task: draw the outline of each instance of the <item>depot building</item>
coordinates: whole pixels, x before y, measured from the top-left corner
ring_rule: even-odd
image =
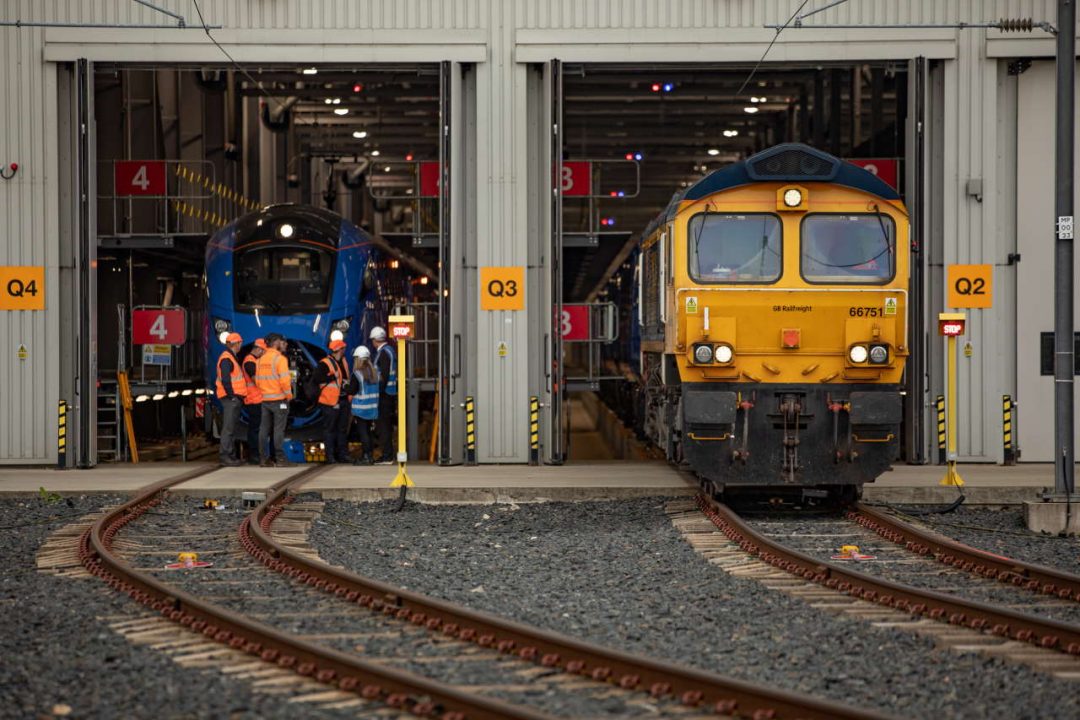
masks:
[[[962,308],[968,315],[959,364],[959,458],[976,462],[1052,461],[1052,295],[1055,2],[1025,1],[1019,31],[988,26],[1017,9],[1009,3],[847,1],[786,26],[802,3],[695,0],[546,0],[198,1],[72,3],[46,0],[6,4],[0,12],[3,102],[0,126],[0,463],[84,466],[130,458],[129,431],[161,446],[206,425],[205,343],[215,323],[206,306],[205,252],[217,230],[268,203],[299,203],[332,210],[378,238],[380,312],[405,311],[417,318],[410,362],[411,455],[448,465],[473,452],[481,463],[575,462],[573,407],[609,403],[610,388],[628,381],[618,368],[620,290],[639,234],[675,193],[716,168],[781,142],[803,142],[869,168],[901,193],[912,219],[911,336],[901,462],[938,462],[937,403],[945,385],[937,313]]]

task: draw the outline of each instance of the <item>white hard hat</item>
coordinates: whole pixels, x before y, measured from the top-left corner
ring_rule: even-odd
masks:
[[[376,340],[382,340],[386,339],[387,335],[385,329],[380,326],[376,326],[372,328],[369,334],[369,339]]]
[[[370,350],[365,346],[361,345],[356,348],[353,353],[353,357],[360,359],[369,359],[371,356]]]

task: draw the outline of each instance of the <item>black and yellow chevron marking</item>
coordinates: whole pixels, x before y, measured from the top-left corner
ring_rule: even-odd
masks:
[[[467,396],[465,399],[465,463],[471,465],[476,465],[476,441],[475,418],[475,406],[473,397]]]
[[[944,463],[946,451],[946,412],[945,399],[944,395],[938,395],[935,400],[935,404],[937,419],[937,432],[938,440],[939,462]]]
[[[58,403],[58,432],[57,441],[58,453],[57,466],[63,468],[66,464],[66,441],[67,425],[66,421],[67,411],[67,402],[61,399]]]
[[[1012,438],[1012,400],[1010,395],[1004,395],[1002,411],[1003,415],[1003,443],[1004,447],[1007,451],[1012,449],[1013,445]]]
[[[539,398],[533,395],[530,399],[530,448],[536,451],[539,447]]]

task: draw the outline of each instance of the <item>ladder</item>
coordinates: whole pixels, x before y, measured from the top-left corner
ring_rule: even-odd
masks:
[[[99,462],[118,462],[124,459],[123,444],[121,440],[121,407],[117,381],[101,379],[97,392],[97,453]]]

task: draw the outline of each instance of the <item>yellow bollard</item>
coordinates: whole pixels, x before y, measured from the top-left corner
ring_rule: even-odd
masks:
[[[947,437],[946,459],[947,467],[946,474],[939,484],[947,486],[962,486],[964,483],[956,468],[958,451],[957,446],[957,339],[964,331],[966,323],[965,313],[939,313],[939,333],[947,338],[946,358],[947,362],[947,408],[946,415]]]
[[[410,337],[414,321],[414,317],[410,315],[389,316],[390,334],[397,340],[398,410],[398,449],[397,453],[398,471],[390,487],[398,487],[405,488],[414,486],[406,471],[407,456],[406,433],[406,355],[405,348],[406,340]]]

